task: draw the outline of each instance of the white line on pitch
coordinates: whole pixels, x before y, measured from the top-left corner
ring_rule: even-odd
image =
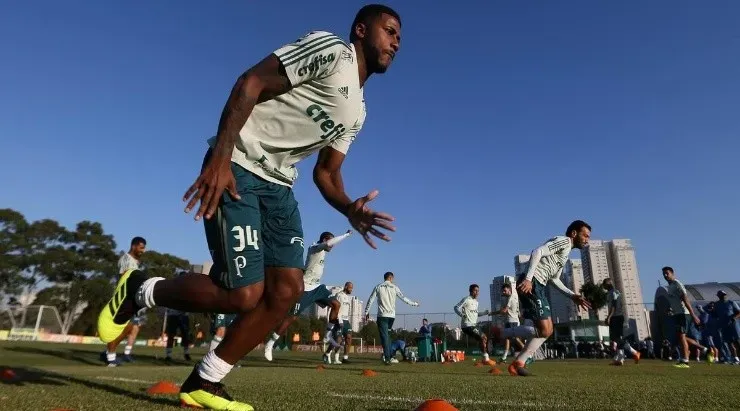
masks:
[[[485,405],[508,406],[540,407],[544,404],[539,403],[514,401],[512,400],[481,400],[459,399],[444,399],[447,401],[454,404],[467,405]],[[330,396],[340,398],[364,400],[377,400],[410,403],[421,403],[427,400],[422,398],[407,397],[385,396],[351,394],[329,393]]]
[[[133,379],[118,377],[103,376],[99,376],[95,379],[106,380],[115,381],[126,382],[141,383],[152,384],[156,383],[153,381],[141,380],[137,379]]]

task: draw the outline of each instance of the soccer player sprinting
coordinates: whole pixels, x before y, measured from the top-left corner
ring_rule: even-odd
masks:
[[[268,361],[272,361],[272,352],[274,345],[280,337],[302,312],[314,304],[324,307],[331,307],[325,340],[333,346],[339,346],[333,339],[331,335],[333,328],[338,326],[338,314],[340,305],[327,286],[320,281],[323,275],[326,255],[337,244],[350,236],[353,231],[349,230],[344,234],[335,238],[331,232],[323,232],[320,236],[319,241],[309,247],[306,262],[306,268],[304,276],[304,291],[299,301],[266,343],[264,347],[264,356]]]
[[[239,77],[224,108],[216,136],[210,140],[200,175],[183,196],[188,213],[200,202],[195,218],[199,221],[203,216],[207,241],[215,263],[208,276],[193,273],[173,279],[149,278],[139,270],[125,277],[119,287],[127,296],[120,301],[112,300],[101,313],[98,330],[102,341],[109,342],[118,337],[140,308],[160,306],[195,312],[238,314],[215,351],[208,352],[181,386],[179,397],[183,405],[213,409],[252,410],[252,406],[232,400],[220,382],[239,360],[265,339],[268,333],[278,326],[303,293],[303,232],[299,209],[292,188],[297,176],[296,163],[318,153],[313,179],[327,202],[345,217],[371,247],[375,248],[374,237],[390,241],[383,229],[394,231],[392,216],[372,210],[368,205],[379,193],[375,190],[353,201],[346,193],[341,168],[348,150],[365,122],[364,86],[370,75],[387,71],[399,49],[401,30],[400,17],[393,9],[380,5],[368,5],[360,9],[352,23],[349,43],[326,31],[314,31],[276,50]]]
[[[662,272],[664,279],[668,282],[667,291],[667,296],[673,316],[674,325],[678,341],[679,357],[678,362],[674,366],[678,368],[689,368],[689,344],[699,347],[706,353],[706,348],[702,346],[699,342],[687,336],[689,329],[689,322],[699,325],[700,321],[694,312],[687,295],[686,290],[683,285],[676,277],[673,268],[667,266],[662,268]]]
[[[640,352],[634,349],[624,337],[624,327],[625,319],[624,314],[623,297],[615,287],[611,278],[605,278],[602,282],[602,286],[607,292],[607,302],[608,312],[605,323],[609,328],[609,337],[611,341],[611,348],[614,355],[612,364],[621,365],[625,358],[625,350],[630,353],[633,357],[635,364],[638,364],[640,360]]]
[[[483,315],[485,316],[490,314],[489,310],[481,311],[478,310],[479,303],[477,299],[479,294],[479,287],[476,283],[469,286],[469,295],[460,300],[454,307],[454,312],[461,317],[461,326],[462,332],[469,336],[478,342],[483,356],[483,364],[494,365],[496,363],[490,360],[488,352],[487,337],[478,326],[478,316]]]
[[[396,299],[398,298],[407,304],[413,306],[419,306],[419,303],[411,300],[404,296],[399,287],[393,283],[395,273],[389,272],[384,273],[384,281],[376,286],[370,294],[365,310],[365,321],[369,321],[369,312],[372,305],[378,299],[377,322],[381,344],[383,347],[383,362],[388,365],[399,362],[391,356],[391,344],[389,332],[392,328],[395,319]]]
[[[528,339],[524,348],[508,368],[509,373],[513,375],[525,376],[530,373],[524,368],[527,360],[532,357],[553,331],[550,304],[545,293],[545,289],[548,284],[553,284],[562,292],[567,295],[577,304],[585,308],[590,308],[590,304],[581,296],[568,289],[560,280],[560,276],[572,249],[581,249],[587,245],[591,234],[591,227],[583,221],[577,219],[567,227],[565,235],[552,238],[539,247],[532,251],[527,272],[520,275],[518,281],[517,289],[524,313],[524,317],[533,321],[536,327],[524,326],[515,327],[503,330],[492,328],[497,338],[523,337]]]
[[[339,314],[339,318],[341,322],[341,336],[343,341],[344,353],[343,358],[340,362],[338,350],[335,355],[335,363],[349,363],[349,355],[352,339],[352,332],[353,332],[349,316],[352,300],[353,282],[346,282],[342,291],[341,291],[335,296],[340,305]]]
[[[106,344],[106,351],[101,354],[101,359],[110,367],[114,367],[120,364],[116,357],[117,347],[124,338],[127,338],[127,343],[124,350],[124,361],[129,362],[133,362],[133,358],[131,355],[132,350],[141,325],[143,325],[146,318],[144,310],[131,319],[130,323],[119,336]],[[119,281],[128,270],[137,270],[141,268],[140,260],[146,249],[146,239],[136,236],[131,241],[129,251],[121,256],[118,261]]]
[[[491,314],[494,315],[506,315],[505,329],[519,327],[520,323],[520,305],[518,295],[519,294],[513,291],[512,286],[509,282],[505,282],[501,287],[503,303],[501,309]],[[524,345],[518,337],[514,337],[512,338],[506,338],[504,344],[504,351],[500,361],[505,363],[507,359],[509,351],[511,350],[510,342],[513,342],[516,346],[516,350],[520,351],[523,349]]]

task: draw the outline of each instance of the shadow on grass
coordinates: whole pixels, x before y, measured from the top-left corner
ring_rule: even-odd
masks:
[[[14,347],[6,347],[4,351],[50,356],[65,360],[72,361],[87,365],[103,366],[104,364],[99,357],[101,352],[105,350],[104,348],[98,351],[93,351],[82,349],[44,349],[33,347],[18,346]],[[143,365],[153,365],[160,366],[165,365],[164,356],[160,357],[149,355],[134,355],[135,363]],[[170,364],[174,366],[183,366],[188,365],[192,367],[193,363],[189,363],[183,360],[176,359]]]
[[[5,385],[23,386],[30,385],[43,385],[62,386],[70,384],[82,385],[88,388],[128,397],[135,400],[144,401],[154,404],[165,406],[178,406],[177,400],[173,400],[162,398],[155,398],[148,395],[130,391],[114,386],[78,378],[71,376],[44,370],[22,367],[7,367],[0,365],[0,369],[10,368],[15,374],[13,378],[9,380],[2,378],[0,382]]]

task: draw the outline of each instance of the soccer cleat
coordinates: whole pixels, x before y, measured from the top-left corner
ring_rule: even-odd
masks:
[[[131,362],[135,362],[134,361],[133,357],[129,354],[128,355],[124,354],[123,359],[123,361],[131,363]]]
[[[529,375],[529,371],[525,368],[525,364],[518,360],[514,360],[508,367],[508,371],[511,376],[527,376]]]
[[[679,362],[679,363],[674,364],[674,367],[677,368],[690,368],[689,364],[683,362]]]
[[[251,405],[234,401],[225,390],[222,383],[214,383],[201,378],[198,372],[197,364],[186,381],[185,381],[180,389],[179,399],[182,407],[197,408],[202,408],[214,410],[231,411],[255,411]]]
[[[339,353],[336,353],[335,356],[334,362],[337,364],[342,364],[342,361]]]
[[[391,358],[389,362],[392,364],[397,364],[400,362],[395,358]]]
[[[641,358],[641,354],[639,351],[635,351],[633,354],[634,363],[638,365]]]
[[[135,270],[124,273],[117,285],[114,295],[101,311],[98,318],[97,327],[100,340],[105,343],[109,343],[119,337],[126,328],[132,318],[142,307],[137,306],[135,302],[135,296],[137,291],[146,279],[146,275],[141,271]]]

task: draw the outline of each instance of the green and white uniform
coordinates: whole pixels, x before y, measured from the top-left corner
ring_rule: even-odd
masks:
[[[303,232],[298,204],[291,189],[298,176],[296,166],[298,162],[328,146],[345,155],[363,125],[366,116],[363,90],[360,86],[357,56],[353,45],[328,32],[315,31],[274,51],[293,87],[287,92],[256,105],[239,133],[231,158],[232,170],[241,199],[235,200],[225,193],[215,218],[204,219],[207,241],[215,263],[210,274],[223,288],[233,289],[261,282],[264,278],[264,266],[305,269]],[[215,147],[215,138],[211,138],[208,145]],[[204,166],[211,153],[210,149],[204,161]]]
[[[524,279],[532,281],[532,293],[519,295],[525,312],[525,316],[533,321],[551,318],[551,309],[545,290],[548,283],[552,283],[557,288],[569,297],[575,293],[569,289],[560,281],[560,276],[572,249],[572,241],[569,237],[557,236],[546,241],[543,245],[532,251],[527,272],[519,278],[519,282]]]
[[[461,328],[463,332],[479,340],[482,338],[481,332],[477,325],[479,314],[484,313],[478,311],[479,304],[478,300],[469,295],[461,300],[458,304],[454,306],[454,312],[461,317]]]
[[[349,237],[351,233],[346,233],[342,235],[335,237],[325,242],[313,244],[309,248],[306,260],[306,269],[304,275],[304,292],[301,298],[293,310],[292,315],[297,315],[301,312],[315,303],[323,307],[327,306],[332,298],[332,291],[325,285],[320,282],[324,272],[324,262],[329,249],[343,240]]]
[[[342,323],[342,333],[345,337],[349,333],[353,332],[349,318],[349,314],[351,306],[352,298],[351,296],[343,291],[341,291],[336,295],[336,299],[340,302],[340,310],[338,315],[339,319]]]
[[[685,287],[679,280],[676,279],[668,282],[667,291],[667,296],[673,316],[675,327],[677,332],[687,334],[689,325],[692,320],[688,309],[683,302],[683,298],[687,293]]]

